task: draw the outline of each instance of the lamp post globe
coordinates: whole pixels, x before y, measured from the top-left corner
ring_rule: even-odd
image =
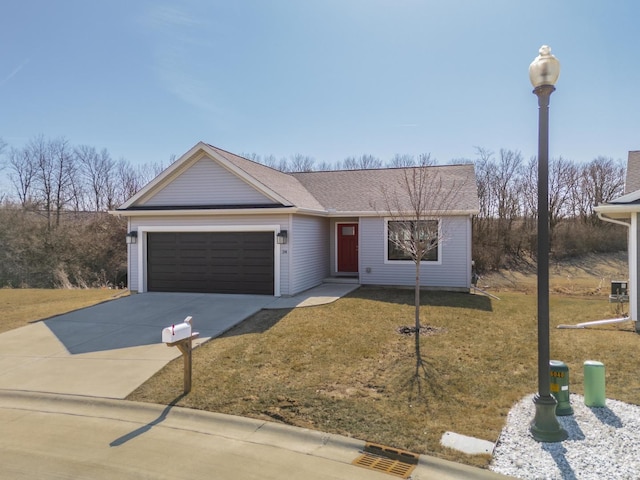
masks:
[[[535,88],[545,85],[549,85],[554,86],[559,76],[560,70],[560,64],[556,57],[551,54],[551,48],[544,44],[539,50],[539,54],[529,66],[529,77],[532,84]]]
[[[538,98],[539,114],[538,137],[538,231],[537,272],[538,360],[538,392],[534,398],[535,416],[530,426],[530,432],[535,440],[545,442],[558,442],[566,439],[569,435],[560,425],[555,413],[557,402],[550,392],[550,376],[549,317],[549,215],[548,188],[548,165],[549,101],[560,72],[560,65],[548,46],[544,45],[539,49],[539,54],[529,66],[529,77],[534,88],[533,92]]]

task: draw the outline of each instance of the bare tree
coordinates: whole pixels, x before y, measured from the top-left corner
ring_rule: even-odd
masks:
[[[85,181],[91,196],[90,209],[97,212],[107,209],[112,208],[115,201],[116,194],[115,189],[114,174],[115,164],[105,148],[99,154],[95,148],[85,145],[81,145],[75,149],[75,155],[83,177]]]
[[[290,172],[310,172],[314,170],[313,165],[314,167],[315,160],[311,157],[300,154],[296,154],[290,157],[290,161],[288,167]]]
[[[0,139],[0,156],[3,154],[7,146],[7,144],[1,137]],[[0,157],[0,171],[2,171],[6,166],[5,161]]]
[[[339,161],[337,165],[335,165],[331,164],[325,161],[321,161],[323,162],[317,163],[315,165],[315,171],[327,171],[338,170],[339,168]]]
[[[600,204],[608,201],[622,194],[624,189],[625,168],[623,164],[615,161],[609,157],[599,156],[586,165],[582,174],[582,188],[585,193],[585,219],[592,224],[597,222],[594,207]]]
[[[349,157],[345,158],[341,164],[341,169],[348,170],[375,169],[382,167],[382,161],[376,157],[372,155],[365,154],[358,157]]]
[[[115,203],[118,205],[123,203],[134,195],[144,185],[142,185],[140,176],[134,167],[129,162],[122,158],[117,162],[116,169],[116,177],[119,188]]]
[[[53,204],[55,211],[55,222],[57,227],[60,223],[60,216],[62,211],[72,198],[71,188],[72,180],[77,173],[74,158],[68,140],[64,138],[60,138],[50,142],[49,147],[52,163],[52,172]]]
[[[399,172],[398,184],[390,187],[385,185],[380,186],[384,201],[385,214],[390,218],[388,240],[391,247],[415,263],[414,305],[415,321],[416,377],[423,365],[419,337],[421,328],[420,307],[421,268],[424,261],[432,259],[434,253],[446,239],[446,233],[442,218],[452,206],[464,185],[463,181],[457,181],[443,178],[440,167],[433,167],[433,161],[429,155],[421,155],[418,166],[404,169]]]
[[[553,245],[555,230],[559,223],[570,214],[570,200],[572,193],[572,185],[577,183],[577,170],[574,163],[562,157],[551,159],[549,167],[550,171],[549,180],[549,229],[550,241]]]
[[[34,194],[33,190],[36,177],[36,164],[26,148],[21,149],[11,148],[8,155],[9,159],[9,178],[14,187],[18,200],[23,208],[25,208],[34,202]]]
[[[399,168],[416,166],[416,161],[414,156],[406,154],[395,154],[388,163],[387,166],[393,168]]]

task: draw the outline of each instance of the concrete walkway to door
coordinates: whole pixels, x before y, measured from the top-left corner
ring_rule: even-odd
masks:
[[[358,287],[357,285],[323,285],[295,297],[278,299],[270,296],[178,293],[147,293],[129,296],[65,314],[0,334],[0,388],[38,392],[82,395],[120,399],[125,397],[173,359],[180,356],[179,350],[161,343],[161,328],[182,322],[187,316],[193,316],[193,329],[201,334],[195,346],[223,333],[263,308],[292,308],[330,302]]]

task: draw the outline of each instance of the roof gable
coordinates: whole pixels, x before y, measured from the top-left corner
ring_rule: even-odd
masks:
[[[205,156],[233,175],[258,191],[272,203],[287,206],[293,205],[276,192],[255,179],[245,171],[237,167],[224,156],[207,144],[200,142],[172,164],[121,206],[118,210],[124,210],[142,206],[162,190],[175,180]]]
[[[274,200],[266,196],[256,188],[223,167],[208,156],[204,155],[193,163],[177,172],[172,180],[140,201],[138,205],[146,207],[163,206],[230,205],[279,205]]]

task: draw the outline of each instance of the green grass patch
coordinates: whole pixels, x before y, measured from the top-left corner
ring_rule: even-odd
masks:
[[[231,331],[193,351],[193,390],[177,403],[182,406],[275,421],[345,435],[486,468],[489,456],[469,456],[440,446],[439,439],[447,430],[496,442],[511,406],[524,396],[537,391],[537,340],[536,295],[519,292],[500,292],[501,301],[478,295],[440,292],[423,293],[422,324],[439,328],[436,334],[419,338],[425,368],[416,373],[415,338],[397,333],[398,327],[414,325],[413,291],[400,289],[362,288],[332,304],[309,308],[261,311]],[[555,326],[613,317],[615,312],[605,296],[551,296],[551,358],[564,361],[570,368],[571,392],[583,393],[582,363],[590,358],[606,363],[608,397],[640,405],[640,387],[634,362],[640,343],[631,323],[582,330],[558,330]],[[172,362],[128,397],[133,400],[169,404],[182,393],[182,359]]]
[[[126,293],[126,291],[121,291],[105,289],[11,289],[5,288],[0,290],[0,333],[26,325],[30,323],[106,301]]]

